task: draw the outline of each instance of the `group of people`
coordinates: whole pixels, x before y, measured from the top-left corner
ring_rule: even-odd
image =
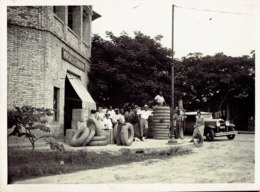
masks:
[[[99,123],[101,127],[101,129],[113,129],[117,124],[118,128],[117,129],[120,129],[120,126],[126,123],[130,123],[134,126],[135,134],[136,137],[140,137],[138,138],[143,141],[145,140],[144,130],[149,127],[148,126],[148,119],[151,114],[151,111],[148,111],[148,105],[144,105],[143,109],[142,110],[139,106],[135,105],[134,107],[127,107],[126,109],[122,108],[121,109],[117,108],[113,109],[111,105],[107,110],[103,110],[103,108],[99,106],[97,111],[92,110],[91,113],[92,117],[96,118]],[[117,131],[120,132],[119,130]]]
[[[146,135],[145,134],[145,130],[148,129],[148,119],[152,112],[153,111],[147,110],[150,108],[149,107],[146,103],[142,108],[137,105],[132,104],[121,108],[114,108],[111,106],[108,107],[108,109],[103,109],[102,107],[98,107],[98,111],[92,110],[91,112],[91,116],[97,119],[101,127],[101,129],[113,129],[117,124],[119,133],[120,126],[128,122],[132,124],[134,128],[135,136],[136,140],[137,138],[144,142]],[[154,104],[159,105],[163,105],[165,104],[165,100],[163,96],[161,91],[159,91],[159,93],[154,99]]]
[[[99,123],[100,123],[101,129],[114,129],[115,125],[119,126],[118,131],[120,134],[120,126],[128,122],[132,124],[134,128],[135,137],[140,139],[141,141],[145,141],[145,130],[148,129],[148,118],[153,113],[149,109],[148,105],[145,104],[143,108],[142,108],[137,105],[133,105],[129,106],[129,105],[123,108],[114,108],[110,105],[109,108],[104,110],[102,107],[98,107],[97,111],[92,110],[91,115],[96,118]],[[182,100],[180,100],[174,112],[173,119],[173,124],[175,131],[175,138],[179,139],[184,139],[184,117],[185,109],[184,111]],[[196,131],[204,125],[204,122],[200,112],[197,113],[197,118],[195,126],[195,131],[194,136],[196,133]],[[161,91],[159,93],[154,99],[155,105],[165,105],[166,103]]]

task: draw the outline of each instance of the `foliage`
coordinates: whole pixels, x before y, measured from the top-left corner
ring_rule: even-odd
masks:
[[[160,88],[166,97],[166,101],[170,101],[170,84],[171,80],[169,75],[171,71],[171,50],[163,47],[160,42],[162,37],[158,36],[153,39],[139,32],[135,32],[133,38],[124,33],[123,33],[118,37],[114,36],[112,32],[107,32],[107,35],[110,41],[106,41],[97,35],[94,35],[92,43],[92,63],[90,75],[90,82],[89,87],[92,94],[96,101],[101,105],[107,105],[111,104],[115,106],[122,105],[127,102],[130,102],[143,105],[154,98]]]
[[[63,148],[64,147],[57,143],[54,136],[50,133],[50,129],[48,126],[47,121],[47,117],[48,115],[52,115],[52,111],[48,109],[40,108],[36,108],[29,106],[24,106],[22,107],[16,107],[13,109],[9,109],[8,112],[8,129],[12,129],[12,132],[7,136],[15,136],[20,137],[25,136],[23,137],[29,138],[28,139],[32,145],[32,152],[34,153],[35,146],[35,142],[41,139],[43,139],[48,143],[50,144],[52,150],[53,149],[58,150],[62,150]],[[46,133],[39,136],[37,136],[32,132],[35,130],[39,130],[44,133]]]
[[[254,86],[255,78],[254,57],[245,56],[239,57],[233,57],[227,56],[222,53],[219,53],[213,56],[202,56],[202,54],[194,53],[196,54],[191,54],[186,57],[182,58],[181,66],[178,66],[182,72],[176,81],[176,88],[183,94],[178,97],[182,97],[186,104],[188,103],[192,107],[196,106],[209,105],[216,103],[220,106],[223,101],[233,102],[246,101],[249,105],[250,101],[254,101]],[[253,103],[251,103],[252,108]]]
[[[162,47],[160,41],[163,36],[158,36],[154,38],[145,35],[140,32],[135,32],[134,37],[130,37],[128,34],[124,33],[117,37],[111,32],[107,32],[107,36],[110,40],[104,40],[98,35],[93,35],[92,50],[92,63],[91,67],[89,88],[95,100],[99,105],[106,106],[110,105],[117,106],[121,106],[125,103],[145,104],[152,100],[160,89],[166,99],[167,104],[171,104],[171,66],[174,62],[175,70],[174,74],[175,82],[175,106],[180,99],[182,99],[187,110],[196,110],[196,109],[216,111],[221,110],[221,107],[229,103],[234,109],[240,108],[250,114],[254,114],[255,86],[255,53],[253,50],[250,56],[230,57],[222,53],[218,53],[212,56],[205,56],[201,53],[191,53],[179,60],[171,60],[172,50]]]

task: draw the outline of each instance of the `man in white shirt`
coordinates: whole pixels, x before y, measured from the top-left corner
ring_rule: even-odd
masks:
[[[110,118],[110,114],[107,112],[106,112],[104,120],[103,119],[104,125],[104,129],[113,129],[113,125],[111,119]]]
[[[165,105],[165,100],[163,96],[162,95],[162,91],[159,91],[159,93],[154,99],[156,102],[156,104],[162,106],[164,103]]]
[[[144,130],[147,129],[148,129],[148,119],[151,113],[152,112],[148,111],[148,105],[144,105],[144,110],[143,110],[139,112],[141,120],[140,118],[140,138],[143,142],[145,140],[144,137]]]
[[[115,111],[114,111],[112,106],[109,106],[109,108],[107,112],[108,113],[109,113],[111,121],[114,117],[115,113]]]

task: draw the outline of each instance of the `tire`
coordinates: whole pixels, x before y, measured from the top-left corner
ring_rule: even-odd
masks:
[[[165,127],[170,127],[170,123],[157,123],[153,124],[153,127],[157,127],[159,126],[162,127],[160,126]]]
[[[72,137],[70,145],[75,147],[77,146],[81,146],[83,143],[88,137],[90,133],[90,129],[88,127],[84,127],[84,128],[79,129],[73,137]]]
[[[153,122],[168,122],[169,121],[170,123],[170,117],[165,118],[167,117],[155,117],[153,120]]]
[[[154,133],[159,132],[165,132],[163,133],[168,132],[171,130],[169,129],[153,129],[153,131]]]
[[[104,135],[100,136],[94,136],[91,141],[102,141],[107,140],[107,137]]]
[[[87,120],[87,127],[89,127],[93,125],[94,125],[95,129],[96,136],[101,136],[101,130],[99,122],[94,118],[93,117],[89,117]]]
[[[166,140],[170,138],[168,137],[161,137],[157,136],[159,137],[153,137],[153,139],[160,140]]]
[[[233,140],[235,138],[235,134],[231,135],[227,135],[227,137],[229,140]],[[235,131],[235,130],[232,126],[231,131]]]
[[[106,146],[108,144],[107,141],[108,140],[95,141],[91,140],[93,141],[89,142],[88,146]]]
[[[155,120],[154,118],[153,122],[154,124],[157,123],[170,123],[171,122],[170,119],[157,119]]]
[[[126,125],[122,126],[121,133],[121,140],[124,145],[129,146],[132,144],[134,137],[134,130],[133,126],[129,123],[126,123]]]
[[[154,133],[154,137],[168,137],[169,139],[169,136],[170,132],[168,133]]]
[[[170,114],[164,113],[157,113],[159,114],[155,113],[153,114],[154,118],[162,117],[161,118],[165,117],[166,118],[170,118]]]
[[[206,139],[209,141],[213,141],[214,139],[214,131],[211,129],[210,129],[206,132],[205,136],[206,134]]]
[[[114,137],[114,142],[116,143],[117,134],[118,124],[115,124],[113,131],[113,137],[114,135],[113,139]]]
[[[170,111],[162,110],[161,111],[157,111],[153,112],[153,116],[160,115],[170,115]]]
[[[194,137],[193,141],[194,145],[199,148],[200,147],[202,147],[204,139],[203,136],[202,136],[199,134],[198,134]]]
[[[95,135],[95,128],[93,127],[88,128],[90,129],[90,131],[89,135],[85,141],[84,141],[82,145],[85,146],[92,140]]]
[[[168,129],[169,130],[170,129],[170,125],[166,126],[154,126],[153,129]]]
[[[167,106],[156,106],[152,109],[155,111],[156,110],[169,110],[171,109]]]
[[[171,132],[169,130],[163,131],[165,130],[162,130],[158,131],[153,131],[154,136],[155,135],[160,134],[169,134]]]

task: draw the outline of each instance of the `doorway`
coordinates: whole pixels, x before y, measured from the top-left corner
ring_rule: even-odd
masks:
[[[82,108],[82,102],[81,100],[73,88],[67,76],[66,75],[65,84],[65,98],[64,115],[64,136],[66,136],[66,129],[71,129],[72,115],[72,110],[74,109],[78,109]]]

